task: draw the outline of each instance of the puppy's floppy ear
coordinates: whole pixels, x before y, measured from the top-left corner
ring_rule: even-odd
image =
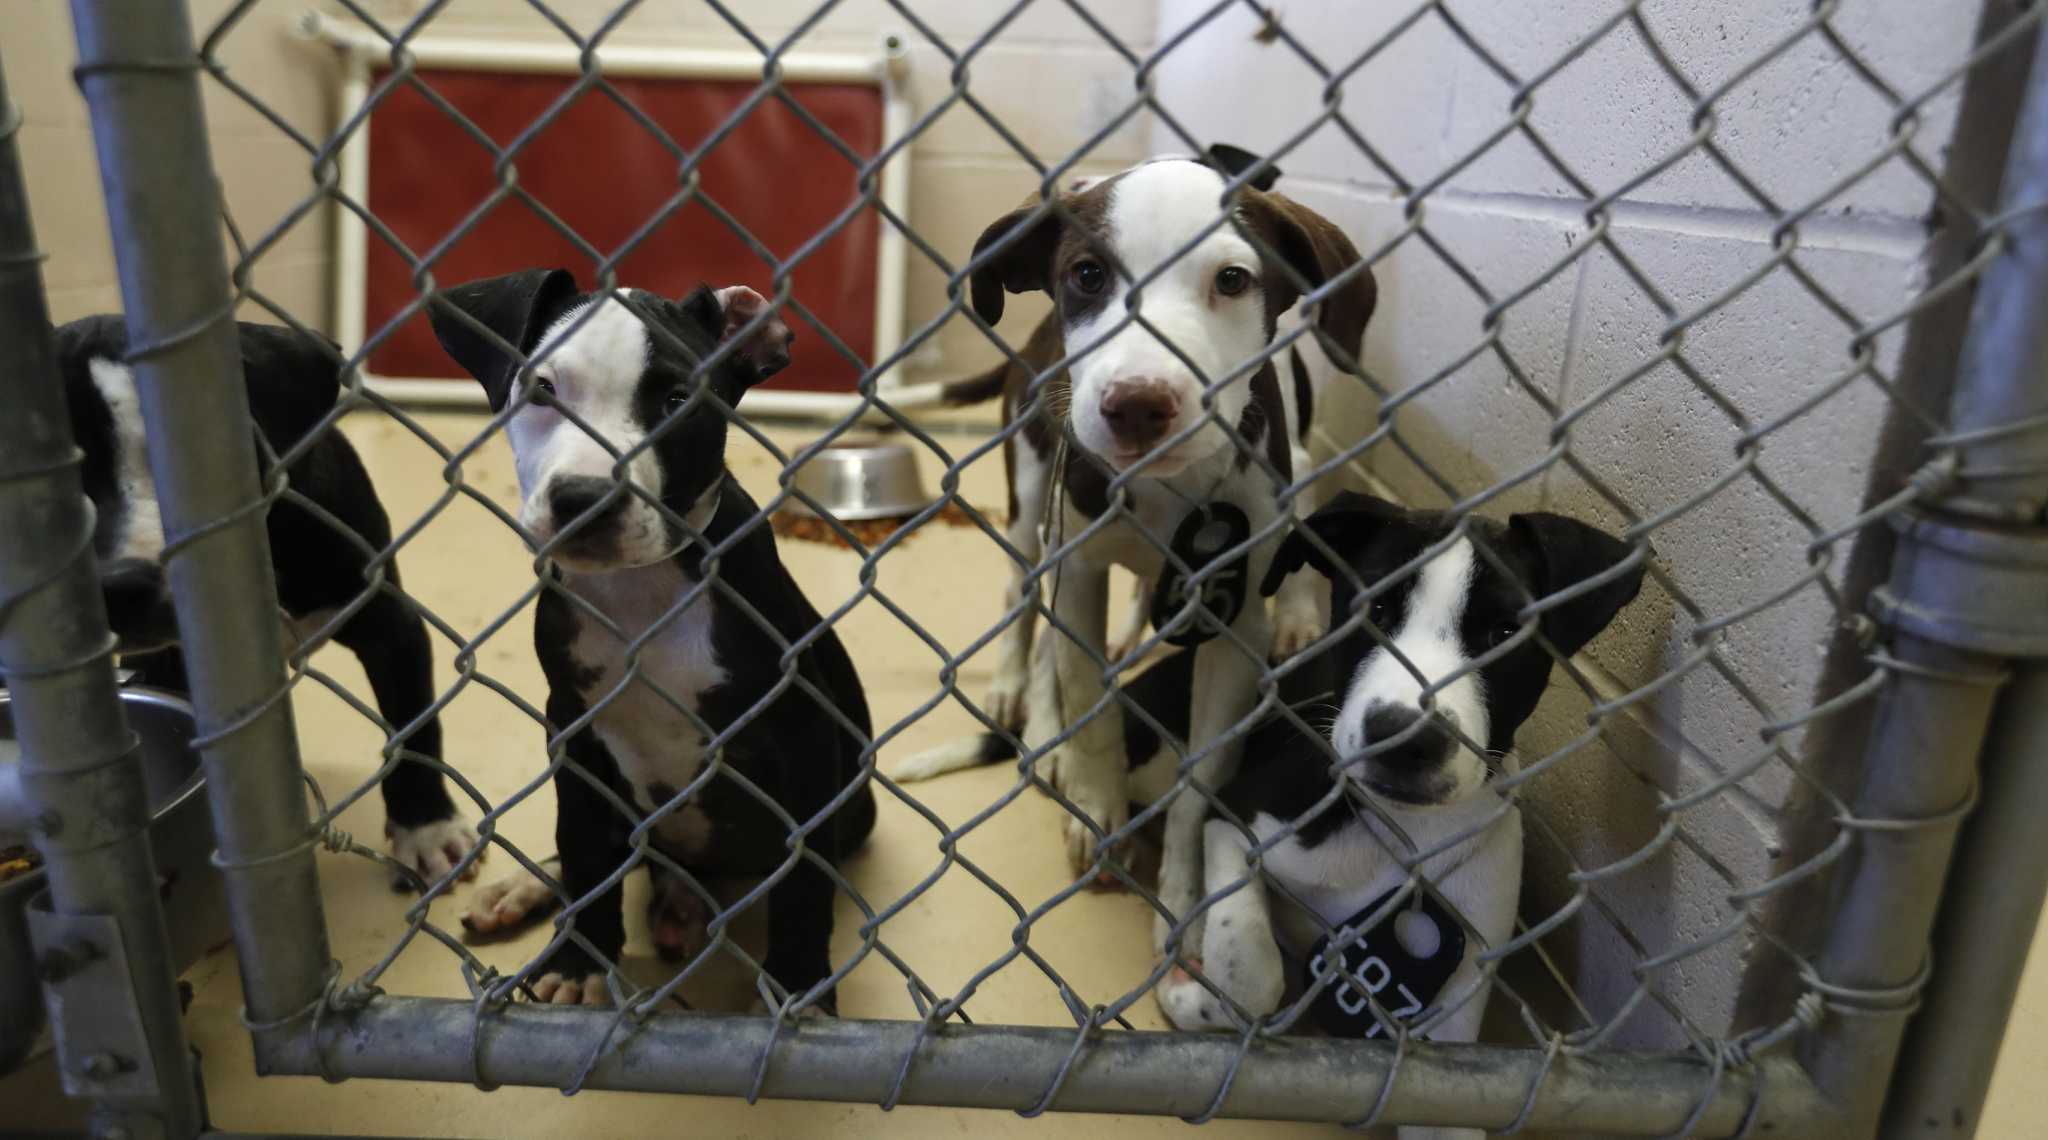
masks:
[[[1013,238],[1009,244],[974,270],[970,278],[971,300],[976,314],[990,326],[998,322],[1005,308],[1005,293],[1049,291],[1053,257],[1065,225],[1057,214],[1049,212],[1024,232],[1012,235],[1042,203],[1035,196],[1016,209],[991,223],[976,240],[972,256],[979,260],[985,252],[1007,237]]]
[[[515,376],[560,306],[579,292],[570,271],[533,269],[445,288],[429,305],[429,318],[436,336],[445,351],[483,386],[492,411],[501,410],[508,401]],[[448,310],[458,308],[520,354],[515,356]]]
[[[1261,161],[1259,155],[1226,143],[1215,143],[1207,149],[1206,154],[1211,164],[1230,178],[1238,177]],[[1277,166],[1268,165],[1260,174],[1248,183],[1250,187],[1262,191],[1270,191],[1282,173]]]
[[[1260,235],[1312,288],[1320,285],[1360,262],[1360,253],[1341,229],[1316,212],[1278,193],[1245,194],[1241,208],[1247,223],[1260,231]],[[1317,325],[1344,355],[1337,362],[1348,369],[1360,357],[1364,331],[1377,303],[1377,286],[1369,268],[1359,272],[1321,303]],[[1274,315],[1291,308],[1301,293],[1287,273],[1267,273],[1268,302]]]
[[[1313,544],[1303,531],[1311,531],[1333,551],[1341,555],[1367,542],[1386,524],[1402,515],[1403,507],[1385,500],[1353,492],[1342,492],[1306,519],[1298,521],[1280,545],[1261,585],[1262,595],[1273,596],[1287,576],[1305,565],[1312,565],[1327,577],[1334,579],[1345,571]]]
[[[1541,580],[1527,584],[1539,601],[1613,569],[1630,557],[1634,548],[1619,539],[1579,520],[1544,511],[1512,515],[1508,524],[1512,538],[1524,544],[1533,556]],[[1647,556],[1619,575],[1543,615],[1543,632],[1563,653],[1575,653],[1599,634],[1637,594],[1647,570]]]
[[[721,315],[718,323],[720,341],[730,339],[763,313],[768,315],[735,347],[734,354],[752,369],[752,382],[762,381],[784,370],[790,363],[790,347],[794,339],[794,333],[777,312],[770,311],[769,302],[760,294],[747,286],[731,286],[714,291]]]

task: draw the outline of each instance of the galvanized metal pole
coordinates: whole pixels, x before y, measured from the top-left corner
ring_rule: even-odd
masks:
[[[1993,235],[2003,249],[1979,281],[1950,408],[1950,432],[1929,442],[1955,454],[1957,477],[1946,493],[1897,520],[1900,538],[1889,583],[1873,601],[1901,663],[1873,730],[1854,814],[1864,822],[1818,971],[1835,1002],[1808,1054],[1816,1084],[1843,1110],[1851,1137],[1882,1129],[1883,1136],[1971,1135],[2031,927],[2011,926],[2021,915],[2037,915],[2048,853],[2035,832],[2048,800],[2015,798],[2041,794],[2040,770],[2048,756],[2042,738],[2039,663],[2048,659],[2048,529],[2041,524],[2048,497],[2048,210],[2048,23],[2043,24],[2006,168]],[[1957,879],[1948,874],[1965,803],[1978,785],[1979,769],[2000,802],[1980,810],[1962,846]],[[1997,698],[1995,684],[2014,662],[2033,662],[2026,685]],[[1900,1050],[1910,1016],[1925,1000],[1910,1049]],[[1995,709],[2001,730],[1985,743]],[[1939,905],[1943,926],[1928,946]]]
[[[277,698],[285,679],[278,607],[259,496],[258,473],[225,262],[217,185],[202,111],[197,63],[185,4],[73,0],[80,84],[88,100],[127,319],[133,365],[147,426],[150,468],[159,492],[173,589],[249,1018],[262,1025],[307,1013],[322,993],[329,953],[290,702]]]
[[[1885,1133],[1902,1137],[1968,1137],[1975,1132],[2048,886],[2048,849],[2041,836],[2043,810],[2048,807],[2048,665],[2034,663],[2009,683],[1985,747],[1980,806],[1971,818],[1950,874],[1934,942],[1935,971],[1922,1010],[1910,1024],[1897,1077],[1886,1110]]]
[[[1954,644],[2013,659],[2018,675],[2001,700],[1980,763],[1981,805],[1964,827],[1931,947],[1935,971],[1921,1012],[1911,1024],[1883,1119],[1883,1135],[1896,1137],[1973,1136],[2048,882],[2048,846],[2039,841],[2040,820],[2048,808],[2048,230],[2048,25],[2044,25],[2001,188],[2002,252],[1978,286],[1951,411],[1949,442],[1958,451],[1958,490],[1941,504],[1946,523],[1930,526],[1906,566],[1927,584],[1900,609],[1898,619]]]
[[[1894,674],[1874,722],[1860,791],[1852,802],[1855,818],[1877,824],[1859,831],[1816,973],[1829,994],[1828,1011],[1805,1051],[1814,1084],[1843,1112],[1842,1126],[1825,1134],[1846,1139],[1872,1135],[1906,1022],[1919,1002],[1918,984],[1955,834],[1956,811],[1966,805],[1973,786],[1974,765],[2003,673],[1999,659],[1954,651],[1907,634],[1893,637]]]
[[[2044,23],[2001,187],[1999,210],[2003,250],[1978,283],[1949,421],[1964,456],[1961,490],[1944,505],[1948,511],[2028,524],[2048,523],[2048,23]]]
[[[0,583],[0,671],[5,673],[21,755],[18,788],[33,840],[47,867],[49,917],[37,929],[64,931],[58,944],[37,946],[55,1019],[66,1090],[93,1100],[96,1135],[193,1137],[202,1125],[195,1075],[180,1023],[181,1011],[148,836],[149,809],[141,770],[117,694],[112,652],[92,548],[93,513],[84,496],[64,391],[57,368],[15,132],[21,120],[0,79],[0,409]],[[71,988],[82,981],[95,991],[101,1010]]]
[[[917,1021],[818,1020],[778,1032],[769,1019],[661,1013],[616,1038],[590,1069],[583,1088],[732,1096],[749,1095],[763,1051],[769,1050],[761,1096],[876,1104],[899,1092],[901,1103],[1020,1110],[1036,1107],[1070,1059],[1052,1107],[1065,1111],[1194,1115],[1208,1109],[1222,1074],[1237,1066],[1222,1117],[1325,1122],[1362,1119],[1375,1108],[1392,1067],[1394,1048],[1383,1042],[1303,1038],[1261,1044],[1238,1061],[1239,1042],[1224,1034],[1103,1032],[1076,1056],[1072,1028],[948,1025],[922,1038]],[[1826,1136],[1827,1108],[1789,1056],[1766,1056],[1747,1068],[1720,1071],[1696,1054],[1610,1053],[1548,1057],[1529,1047],[1425,1044],[1410,1046],[1381,1119],[1498,1128],[1518,1117],[1533,1085],[1542,1089],[1523,1123],[1532,1131],[1565,1136],[1673,1134],[1708,1100],[1688,1136]],[[257,1042],[273,1071],[346,1077],[555,1086],[583,1068],[594,1046],[614,1031],[617,1014],[608,1010],[515,1005],[485,1014],[468,1000],[385,997],[360,1010],[336,1012],[323,1020],[319,1033],[279,1032]]]

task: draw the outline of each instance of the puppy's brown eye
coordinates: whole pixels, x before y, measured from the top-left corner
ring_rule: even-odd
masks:
[[[1218,272],[1215,279],[1215,285],[1218,292],[1225,296],[1236,296],[1245,292],[1251,285],[1251,274],[1243,268],[1236,266],[1228,266]]]
[[[687,388],[679,386],[668,392],[664,399],[663,408],[665,414],[673,414],[679,411],[687,404],[690,394]]]
[[[1498,646],[1519,634],[1522,628],[1520,624],[1510,621],[1498,625],[1491,630],[1490,641],[1490,646]]]
[[[546,403],[551,402],[556,392],[554,383],[547,378],[535,377],[533,382],[534,392],[533,402],[540,403]]]
[[[1108,282],[1108,273],[1100,263],[1092,260],[1083,260],[1073,265],[1068,272],[1068,281],[1071,288],[1084,295],[1092,296],[1101,292]]]

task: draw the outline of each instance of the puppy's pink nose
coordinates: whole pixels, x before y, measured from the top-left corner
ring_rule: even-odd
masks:
[[[1116,442],[1130,451],[1144,450],[1166,435],[1176,416],[1178,401],[1172,388],[1165,381],[1139,380],[1115,384],[1106,389],[1099,406],[1100,413]]]

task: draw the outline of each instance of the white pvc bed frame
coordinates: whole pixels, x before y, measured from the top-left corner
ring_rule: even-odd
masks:
[[[901,87],[907,56],[899,36],[886,35],[875,53],[796,51],[778,57],[786,83],[873,84],[883,99],[882,145],[886,149],[901,139],[911,120],[911,106]],[[448,36],[419,36],[406,42],[417,65],[423,68],[539,74],[578,74],[582,68],[575,44]],[[763,57],[748,50],[617,44],[599,49],[603,72],[611,76],[729,80],[762,78]],[[370,30],[312,12],[304,22],[305,33],[341,49],[344,69],[335,121],[348,122],[369,98],[372,67],[390,62],[390,45]],[[345,351],[355,352],[365,340],[367,228],[354,214],[340,210],[333,275],[337,339]],[[886,359],[897,352],[903,340],[907,243],[899,230],[880,219],[875,279],[874,360]],[[441,379],[366,375],[365,382],[380,395],[411,404],[482,408],[484,395],[474,386]],[[859,407],[858,394],[762,389],[749,392],[742,410],[763,415],[843,416]],[[341,192],[366,203],[369,185],[368,134],[371,124],[366,120],[339,155]],[[904,384],[900,360],[878,376],[876,392],[896,409],[935,405],[940,384]],[[910,149],[905,147],[881,169],[879,200],[900,218],[909,219]]]

